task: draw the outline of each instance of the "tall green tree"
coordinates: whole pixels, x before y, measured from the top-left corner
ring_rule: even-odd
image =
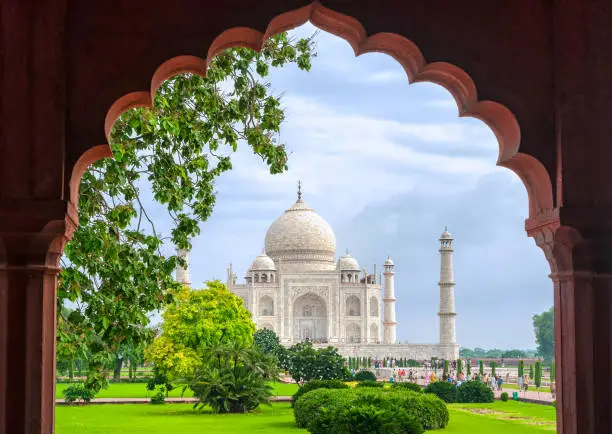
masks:
[[[294,381],[300,385],[304,382],[317,379],[318,380],[345,379],[349,374],[344,364],[344,360],[334,347],[315,349],[309,341],[298,343],[289,348],[287,352],[288,366],[287,371]],[[357,359],[352,358],[355,367]]]
[[[458,359],[457,362],[457,374],[461,374],[463,371],[463,361],[460,359]]]
[[[255,326],[251,319],[251,315],[240,298],[233,294],[220,281],[210,281],[205,290],[192,290],[183,286],[174,296],[174,301],[168,305],[163,314],[163,332],[153,342],[146,352],[146,358],[155,365],[156,369],[170,381],[193,378],[196,373],[205,369],[212,350],[226,347],[239,348],[248,348],[252,346]]]
[[[494,376],[496,375],[496,371],[497,363],[493,361],[493,362],[490,363],[491,371],[492,375]]]
[[[285,115],[280,98],[272,93],[268,80],[270,69],[292,64],[309,71],[314,50],[313,39],[293,40],[283,33],[267,40],[259,53],[240,47],[220,54],[211,62],[205,78],[191,74],[179,75],[162,84],[154,97],[154,107],[130,110],[114,124],[109,140],[115,158],[98,161],[83,176],[80,187],[79,227],[65,250],[58,283],[58,321],[66,332],[58,333],[58,347],[72,336],[79,336],[87,350],[92,388],[104,384],[105,369],[122,344],[135,345],[146,338],[145,326],[150,322],[150,314],[171,301],[171,293],[177,287],[171,274],[180,260],[162,253],[164,242],[170,242],[181,248],[189,247],[191,238],[199,233],[200,224],[210,216],[215,203],[214,179],[232,168],[232,155],[239,145],[247,146],[264,161],[273,175],[287,170],[287,154],[285,146],[277,140]],[[142,197],[142,189],[152,191],[153,199],[167,209],[170,223],[169,233],[162,233]],[[64,316],[62,307],[69,304],[76,314]]]
[[[550,370],[550,379],[551,381],[555,381],[556,377],[556,369],[555,362],[552,362]]]
[[[535,367],[535,378],[534,382],[537,389],[541,386],[542,378],[542,363],[541,361],[537,361]]]
[[[535,365],[531,364],[529,366],[529,379],[534,379],[534,366]]]
[[[459,351],[459,353],[460,357],[471,358],[472,358],[476,355],[475,354],[473,350],[469,348],[461,347]]]
[[[554,309],[552,306],[550,309],[538,315],[537,314],[533,316],[533,324],[538,353],[544,360],[549,361],[554,359]]]
[[[518,366],[518,377],[523,377],[524,375],[524,361],[522,360],[520,360]]]
[[[482,361],[483,360],[480,360],[478,361],[479,365],[479,373],[481,376],[484,375],[484,365]]]
[[[501,357],[506,358],[519,358],[526,357],[525,352],[521,350],[517,349],[511,349],[513,350],[508,350],[503,352],[501,356]]]

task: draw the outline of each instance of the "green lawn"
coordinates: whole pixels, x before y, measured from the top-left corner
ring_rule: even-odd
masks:
[[[108,388],[100,391],[96,398],[144,398],[149,397],[151,392],[146,390],[146,383],[111,383]],[[289,396],[294,394],[298,387],[296,384],[272,383],[276,396]],[[62,391],[70,384],[64,383],[56,384],[56,398],[64,398]],[[168,395],[172,397],[180,397],[182,392],[182,387],[172,390]],[[188,388],[183,395],[188,398],[194,395]]]
[[[217,415],[195,412],[190,404],[176,404],[156,405],[140,404],[72,406],[60,406],[56,408],[56,434],[62,434],[165,434],[169,432],[175,432],[183,434],[208,433],[216,433],[225,434],[255,432],[276,433],[307,432],[295,428],[291,404],[279,403],[271,406],[263,406],[257,411],[251,414],[227,415]],[[534,434],[551,433],[555,431],[555,409],[550,406],[539,405],[510,401],[505,403],[497,401],[491,404],[454,404],[449,407],[451,416],[448,428],[436,432],[443,434]]]
[[[490,404],[453,404],[449,406],[451,421],[446,429],[439,432],[444,433],[486,434],[490,433],[501,434],[524,434],[551,433],[556,431],[555,421],[556,417],[556,411],[554,407],[550,406],[511,401],[505,402],[497,401]]]
[[[68,407],[60,406],[56,408],[56,434],[158,434],[179,433],[183,434],[208,433],[243,433],[256,432],[275,433],[308,432],[296,428],[290,404],[276,404],[271,407],[262,405],[261,410],[251,414],[224,415],[202,414],[194,411],[190,404],[170,404],[160,405],[138,404],[123,404],[119,405],[97,405]]]

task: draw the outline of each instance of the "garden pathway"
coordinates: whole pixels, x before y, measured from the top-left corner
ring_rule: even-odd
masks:
[[[550,392],[534,391],[530,390],[526,391],[520,391],[513,389],[507,389],[502,391],[507,392],[510,400],[511,398],[512,400],[513,392],[518,392],[519,400],[524,401],[536,403],[550,403],[554,400]],[[494,393],[496,398],[499,399],[502,392],[496,390]]]

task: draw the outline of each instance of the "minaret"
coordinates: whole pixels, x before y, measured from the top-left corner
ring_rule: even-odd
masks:
[[[383,344],[396,344],[396,328],[397,324],[396,320],[395,303],[396,301],[394,291],[394,265],[392,260],[388,257],[384,264],[384,278],[385,284],[384,291],[384,320],[383,324],[384,328]]]
[[[231,292],[234,282],[233,283],[233,279],[234,274],[233,269],[231,261],[227,270],[227,281],[226,285],[229,291],[230,290]]]
[[[183,259],[186,264],[184,268],[179,265],[176,270],[176,281],[181,284],[188,286],[192,285],[191,284],[189,270],[189,249],[177,249],[177,256]]]
[[[439,284],[440,290],[440,308],[438,313],[440,320],[440,345],[456,345],[456,340],[455,325],[456,315],[455,311],[454,290],[455,284],[453,274],[452,256],[453,250],[452,244],[453,240],[452,236],[445,226],[445,230],[441,235],[439,240],[441,244],[439,252],[441,257],[440,278]]]

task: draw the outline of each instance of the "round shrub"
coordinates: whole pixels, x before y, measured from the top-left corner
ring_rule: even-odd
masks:
[[[333,379],[335,380],[312,380],[302,385],[292,397],[292,405],[302,396],[306,393],[316,389],[324,388],[327,389],[345,389],[349,387],[346,384],[340,380]]]
[[[394,389],[388,390],[364,387],[364,388],[330,390],[332,389],[322,389],[311,391],[302,396],[295,404],[294,413],[297,426],[302,428],[322,430],[332,422],[328,413],[337,414],[345,409],[353,407],[372,406],[379,410],[387,410],[393,413],[406,412],[407,416],[416,420],[425,429],[436,429],[443,428],[448,424],[449,414],[445,403],[433,394],[428,395],[404,389]],[[326,432],[339,432],[331,430]]]
[[[360,381],[356,386],[357,387],[362,387],[379,388],[383,388],[385,384],[384,383],[370,380]]]
[[[407,382],[403,383],[393,383],[392,388],[395,389],[405,389],[420,393],[424,392],[423,391],[422,387],[419,385],[415,383],[410,382]]]
[[[370,371],[366,370],[362,370],[358,372],[357,372],[354,377],[355,381],[359,381],[359,382],[371,380],[369,381],[376,381],[376,377],[375,374]]]
[[[317,419],[321,412],[336,400],[340,400],[342,397],[336,393],[340,390],[328,389],[323,388],[310,391],[311,392],[306,393],[294,402],[294,416],[296,424],[298,428],[306,428],[310,422]]]
[[[314,434],[342,433],[351,434],[360,434],[364,433],[381,434],[422,434],[424,431],[422,426],[415,418],[410,416],[406,411],[401,409],[394,411],[387,409],[379,409],[372,405],[359,405],[340,409],[337,413],[328,409],[324,409],[318,419],[309,426],[309,431]]]
[[[443,381],[438,381],[428,384],[424,391],[427,394],[433,394],[437,396],[444,401],[448,403],[452,403],[457,402],[457,387],[452,383],[447,382]]]
[[[506,392],[502,392],[501,395],[501,401],[506,402],[508,401],[509,397],[508,393]]]
[[[162,387],[158,387],[155,393],[151,398],[150,400],[151,404],[157,404],[155,405],[161,404],[165,404],[166,400],[166,396],[165,389],[162,385]]]
[[[65,402],[72,403],[80,399],[84,403],[88,403],[94,398],[95,394],[92,390],[82,383],[74,383],[64,389],[63,392]]]
[[[462,403],[489,403],[494,401],[494,396],[493,392],[485,383],[478,381],[468,381],[461,384],[457,389],[457,402]]]

